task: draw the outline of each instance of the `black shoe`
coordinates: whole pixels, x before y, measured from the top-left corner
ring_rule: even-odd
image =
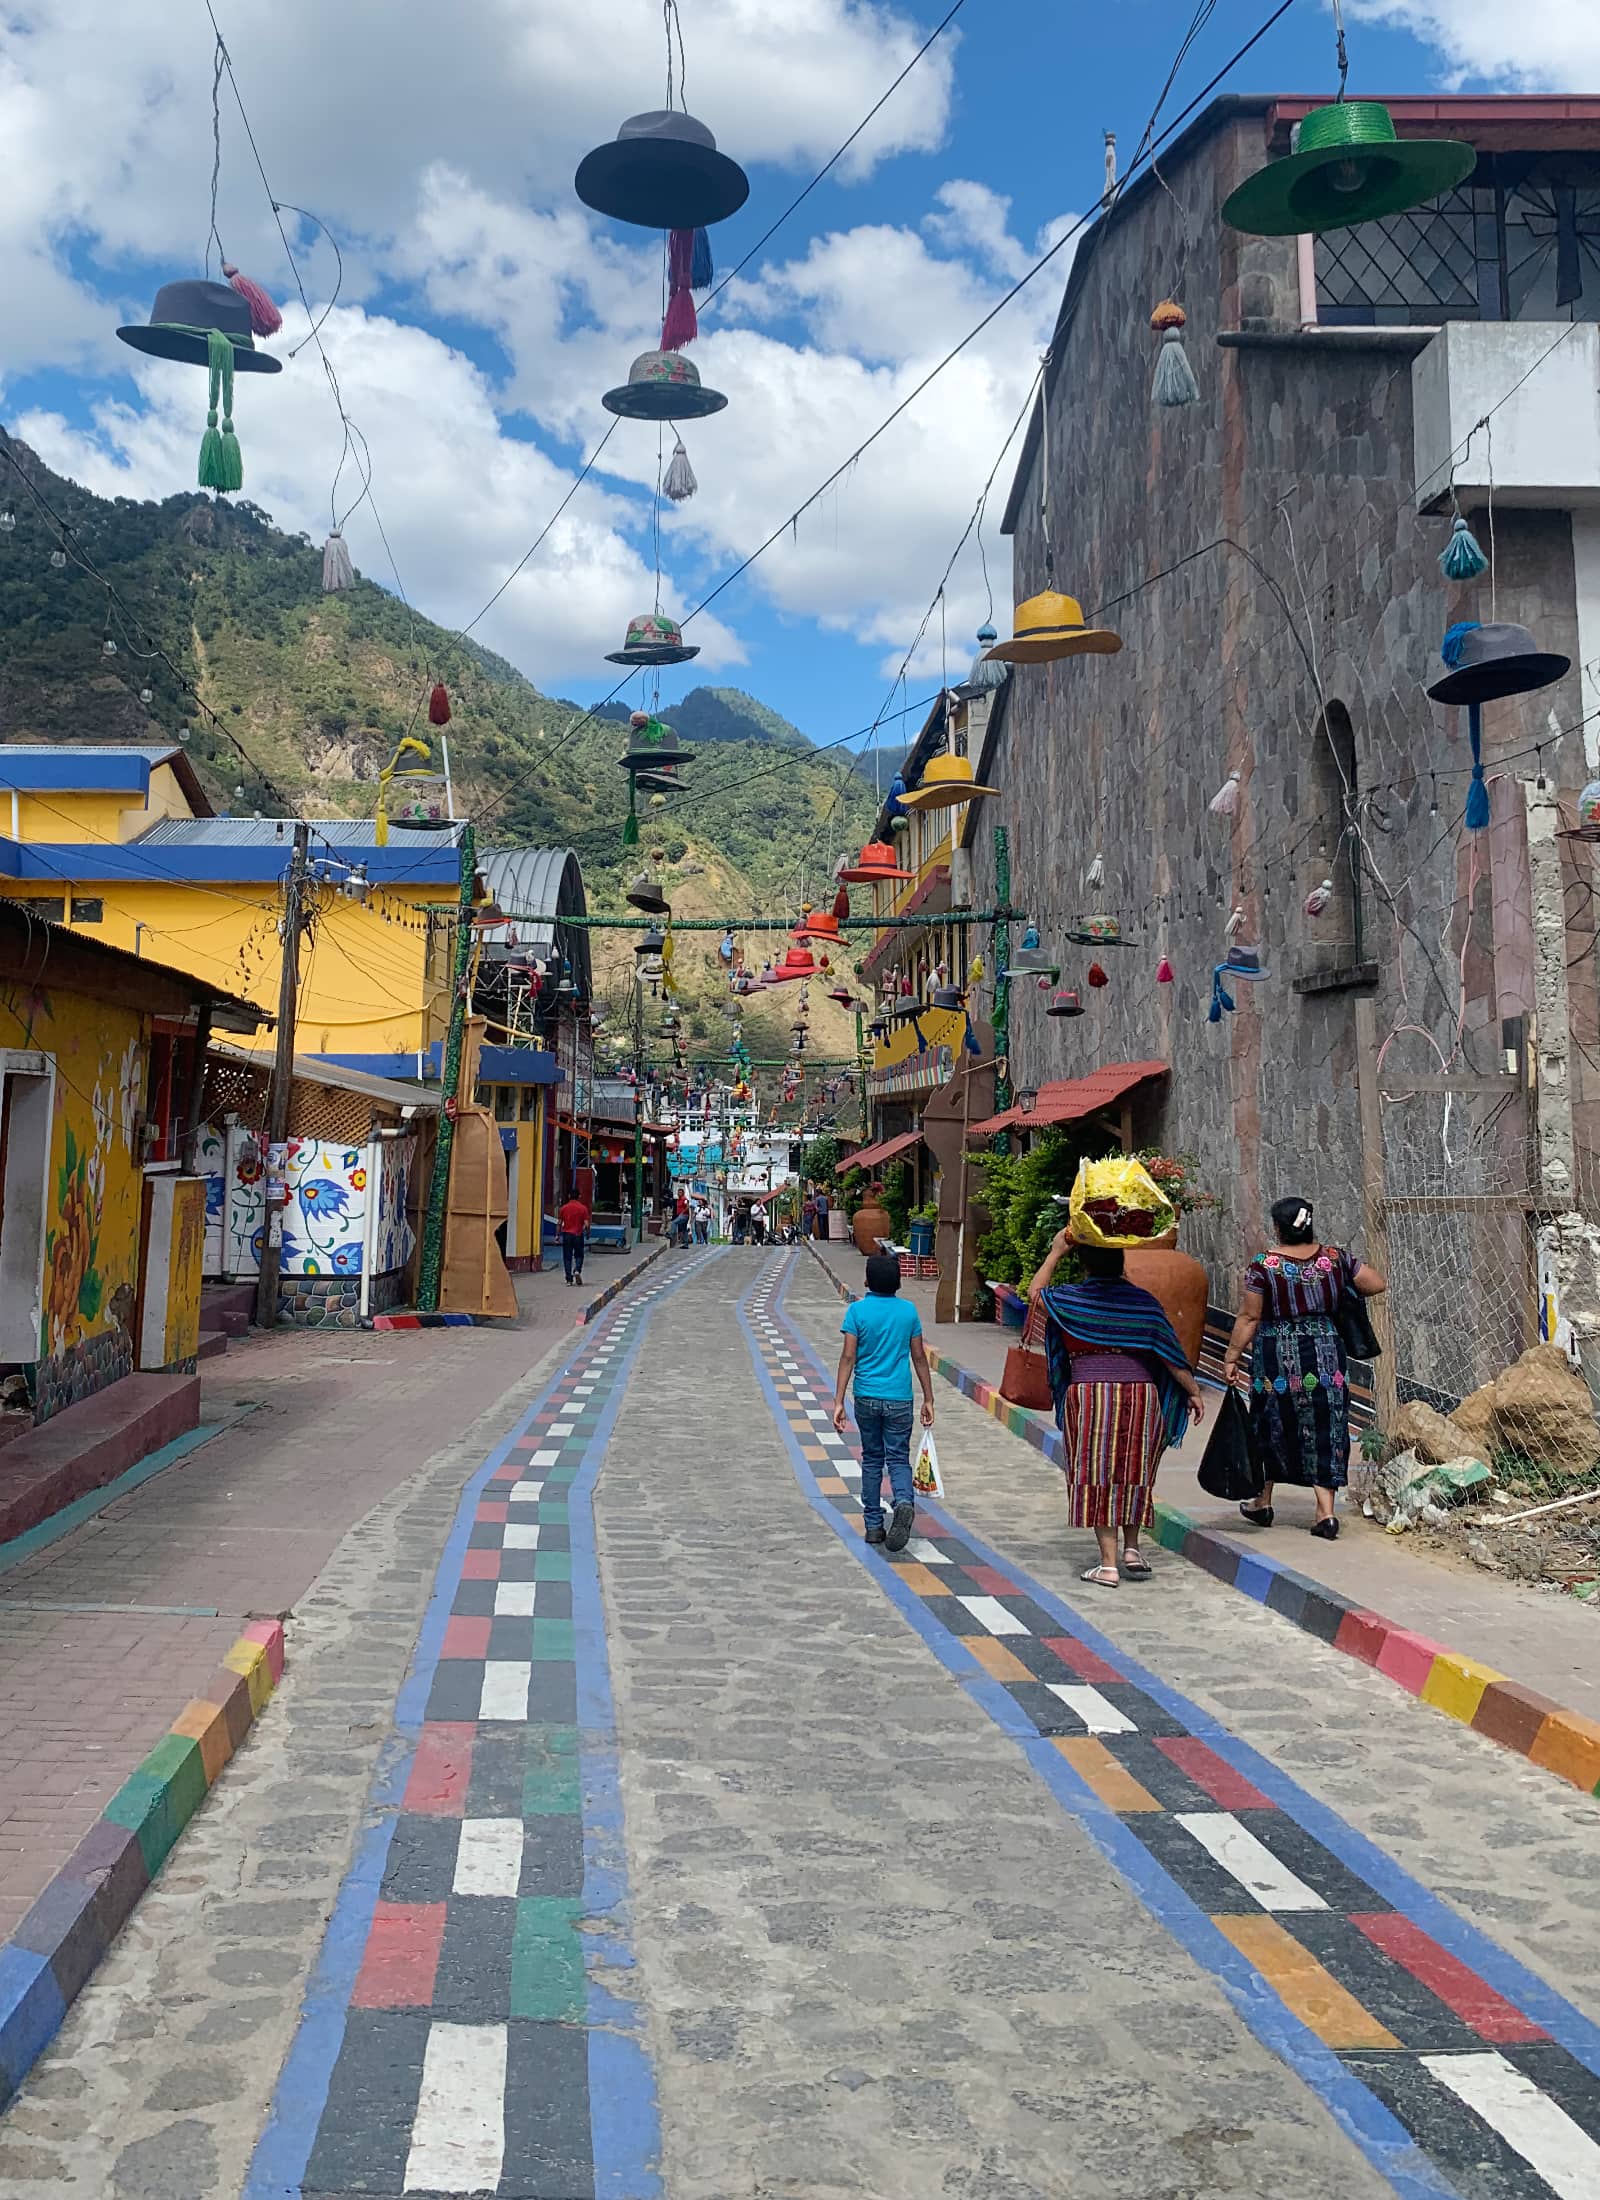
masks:
[[[1241,1503],[1239,1507],[1240,1517],[1250,1524],[1264,1528],[1272,1527],[1274,1519],[1274,1510],[1272,1506],[1252,1506]]]
[[[895,1552],[903,1551],[910,1538],[915,1518],[915,1504],[910,1501],[895,1503],[885,1539],[887,1548]]]
[[[880,1527],[875,1529],[866,1529],[864,1541],[869,1545],[883,1545],[886,1541],[885,1529]]]
[[[1310,1529],[1312,1535],[1325,1540],[1336,1540],[1340,1532],[1338,1519],[1330,1514],[1313,1522]]]

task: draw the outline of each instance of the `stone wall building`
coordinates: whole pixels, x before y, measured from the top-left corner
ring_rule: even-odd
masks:
[[[1442,99],[1392,101],[1400,134],[1466,138],[1480,151],[1477,174],[1432,207],[1315,240],[1247,237],[1222,222],[1223,200],[1263,160],[1286,152],[1304,100],[1219,100],[1085,234],[1077,251],[1006,514],[1017,601],[1054,586],[1123,637],[1122,653],[1015,667],[976,768],[1002,795],[964,814],[977,910],[994,902],[993,825],[1008,828],[1014,907],[1031,914],[1077,984],[1092,955],[1063,938],[1079,914],[1113,912],[1130,944],[1101,956],[1111,978],[1078,1020],[1052,1020],[1034,986],[1011,989],[1011,1080],[1033,1086],[1119,1062],[1166,1060],[1172,1077],[1149,1085],[1139,1134],[1194,1153],[1224,1204],[1198,1242],[1226,1304],[1276,1197],[1303,1191],[1329,1235],[1363,1243],[1361,1067],[1381,1082],[1382,1158],[1396,1231],[1415,1239],[1416,1291],[1531,1276],[1541,1215],[1588,1201],[1600,1130],[1593,850],[1560,838],[1600,752],[1600,99]],[[1447,627],[1490,617],[1523,624],[1574,668],[1554,686],[1483,709],[1491,827],[1463,830],[1470,775],[1466,716],[1427,699]],[[1152,405],[1153,307],[1179,299],[1200,402],[1172,410]],[[1233,910],[1269,975],[1228,984],[1236,1012],[1207,1020]],[[1450,1354],[1442,1310],[1411,1371],[1421,1387],[1456,1391],[1476,1369]],[[1465,586],[1441,577],[1455,500],[1493,563]],[[1207,807],[1231,772],[1240,780],[1232,818]],[[1459,1194],[1488,1203],[1467,1211],[1403,1205]],[[1325,879],[1333,894],[1315,919],[1302,902]]]

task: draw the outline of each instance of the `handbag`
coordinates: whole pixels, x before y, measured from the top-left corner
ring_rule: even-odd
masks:
[[[1348,1358],[1369,1363],[1381,1356],[1382,1348],[1363,1297],[1350,1283],[1343,1292],[1331,1319]]]
[[[1054,1409],[1045,1356],[1024,1345],[1007,1350],[1003,1372],[998,1388],[1000,1398],[1026,1410],[1048,1413]]]

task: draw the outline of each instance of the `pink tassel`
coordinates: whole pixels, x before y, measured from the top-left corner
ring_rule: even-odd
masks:
[[[252,333],[260,338],[277,334],[282,328],[282,315],[272,298],[262,287],[231,263],[223,263],[223,273],[233,289],[244,299],[249,308]]]
[[[698,325],[691,284],[695,233],[691,230],[677,230],[670,233],[668,255],[669,298],[662,330],[661,351],[676,351],[696,340]]]
[[[1169,985],[1175,982],[1173,968],[1168,958],[1164,955],[1159,961],[1156,976],[1156,983]]]
[[[1320,916],[1329,904],[1333,894],[1333,883],[1331,878],[1325,878],[1321,883],[1310,891],[1305,898],[1303,905],[1305,915],[1312,918]]]

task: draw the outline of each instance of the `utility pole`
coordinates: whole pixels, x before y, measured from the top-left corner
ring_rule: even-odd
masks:
[[[643,981],[636,976],[633,1023],[633,1050],[635,1081],[635,1109],[633,1171],[634,1244],[642,1244],[644,1234],[643,1159],[644,1144],[643,1135],[645,1092],[643,1080],[644,1040]]]
[[[462,828],[458,911],[452,979],[451,1009],[442,1068],[442,1100],[424,1228],[417,1299],[419,1312],[437,1312],[441,1281],[443,1244],[448,1198],[448,1189],[472,952],[471,920],[476,878],[475,833],[470,822]]]
[[[280,980],[275,1053],[267,1113],[264,1228],[259,1266],[256,1320],[259,1327],[270,1328],[277,1324],[284,1210],[287,1203],[287,1140],[293,1072],[298,984],[298,951],[304,923],[303,904],[309,857],[309,825],[303,821],[296,823],[290,862],[285,878]]]

